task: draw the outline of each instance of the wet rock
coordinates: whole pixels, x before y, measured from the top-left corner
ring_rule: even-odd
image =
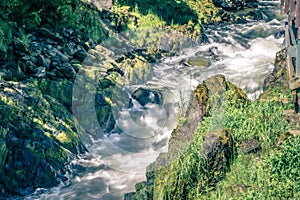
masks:
[[[34,78],[35,77],[41,78],[46,76],[46,68],[44,67],[38,67],[37,70],[36,74],[34,74]]]
[[[44,27],[37,29],[36,32],[38,37],[47,38],[56,42],[61,43],[63,42],[63,38],[60,36],[55,33],[57,32],[54,32]]]
[[[36,59],[36,62],[38,66],[41,66],[47,69],[49,69],[51,61],[51,60],[43,55],[38,55]]]
[[[247,20],[251,20],[256,21],[263,20],[264,18],[262,13],[258,11],[251,11],[245,15],[245,17]]]
[[[64,75],[64,77],[69,80],[70,80],[75,78],[76,76],[76,72],[73,68],[71,64],[67,63],[65,63],[56,68]]]
[[[7,57],[7,52],[5,50],[1,49],[0,50],[0,61],[5,61]]]
[[[69,41],[74,40],[72,41],[76,40],[77,37],[75,31],[74,32],[73,28],[68,28],[64,27],[61,32],[62,36],[67,40]]]
[[[52,97],[43,94],[39,91],[36,83],[19,83],[0,81],[0,111],[1,115],[0,122],[0,181],[8,191],[14,193],[22,195],[26,195],[31,192],[36,188],[45,187],[51,187],[56,185],[60,182],[66,180],[65,174],[68,170],[68,163],[78,154],[83,153],[87,150],[81,142],[75,126],[76,122],[72,115],[67,111],[65,107]]]
[[[263,85],[263,90],[264,92],[260,95],[259,99],[262,100],[266,100],[274,97],[274,93],[272,96],[271,91],[276,88],[277,92],[286,93],[290,93],[290,91],[288,83],[288,77],[286,63],[286,50],[284,49],[276,53],[274,68],[271,74],[268,75],[265,79]]]
[[[222,9],[227,11],[234,10],[238,10],[243,8],[244,7],[243,2],[244,1],[234,0],[233,1],[227,0],[213,0],[213,2],[217,7],[221,7]]]
[[[188,65],[192,66],[207,67],[209,64],[209,60],[205,58],[197,57],[196,58],[192,58],[187,61]]]
[[[79,49],[75,54],[74,52],[73,58],[81,62],[83,62],[87,56],[87,53],[84,48],[80,46],[78,49]]]
[[[139,88],[132,94],[132,98],[136,100],[136,101],[140,103],[140,105],[144,106],[149,103],[161,105],[163,104],[163,98],[162,94],[158,91],[150,89],[140,88]]]
[[[209,38],[204,32],[203,34],[202,32],[201,37],[200,39],[201,43],[205,44],[209,44],[210,43]]]
[[[15,53],[18,53],[16,54],[21,55],[30,54],[29,47],[29,45],[20,39],[18,38],[14,38],[13,40],[14,50],[15,48]]]
[[[69,91],[73,91],[73,83],[69,80],[66,79],[50,80],[46,78],[44,78],[39,80],[38,79],[37,85],[38,83],[38,87],[44,95],[48,95],[54,98],[59,102],[66,107],[67,110],[71,112],[72,100],[72,92]]]
[[[257,6],[258,1],[256,0],[223,0],[213,0],[213,2],[217,7],[221,7],[223,10],[227,11],[240,10],[246,7],[257,7],[258,5]]]

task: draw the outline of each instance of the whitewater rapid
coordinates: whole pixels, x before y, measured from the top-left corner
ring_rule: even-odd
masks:
[[[167,151],[168,140],[172,131],[176,126],[179,115],[187,104],[192,90],[205,79],[216,74],[224,74],[227,79],[246,91],[250,99],[256,99],[262,91],[263,80],[273,69],[276,52],[283,48],[283,22],[277,19],[269,21],[250,22],[245,24],[221,25],[206,26],[205,31],[208,41],[200,45],[182,49],[179,55],[165,58],[160,62],[152,65],[154,74],[151,79],[142,84],[136,85],[127,85],[125,89],[131,91],[139,87],[149,88],[161,91],[164,97],[164,105],[149,104],[142,108],[137,102],[132,108],[120,110],[115,122],[122,129],[122,134],[112,134],[99,139],[95,139],[91,144],[87,145],[89,152],[87,156],[75,160],[73,164],[76,168],[75,175],[71,181],[50,189],[39,189],[33,194],[24,199],[63,199],[81,200],[86,199],[123,199],[123,194],[135,190],[135,184],[146,179],[145,174],[147,165],[155,161],[159,153]],[[204,66],[192,66],[189,60],[203,60]]]

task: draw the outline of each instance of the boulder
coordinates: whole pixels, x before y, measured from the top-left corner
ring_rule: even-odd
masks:
[[[152,103],[150,104],[155,104],[162,105],[163,103],[163,98],[162,94],[158,91],[152,89],[148,89],[142,88],[141,87],[134,91],[133,95],[132,93],[132,98],[136,100],[140,105],[144,107],[147,104]],[[133,106],[132,102],[130,105]]]

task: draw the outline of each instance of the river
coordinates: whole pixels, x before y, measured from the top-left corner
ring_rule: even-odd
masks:
[[[51,200],[66,199],[78,200],[87,199],[123,199],[123,194],[135,190],[134,186],[138,182],[145,180],[146,166],[153,162],[160,153],[166,151],[168,139],[172,131],[176,126],[178,118],[186,107],[190,93],[195,87],[205,79],[216,74],[224,74],[226,78],[246,91],[250,99],[256,99],[261,92],[264,78],[272,71],[276,52],[283,48],[283,21],[279,18],[270,19],[270,15],[279,16],[279,4],[262,2],[263,6],[261,8],[265,20],[241,24],[223,25],[213,25],[205,27],[205,34],[207,38],[207,42],[200,45],[181,49],[180,55],[164,58],[160,63],[152,64],[153,70],[153,77],[142,84],[126,85],[126,90],[131,91],[139,87],[149,88],[161,91],[164,101],[163,105],[149,104],[142,107],[135,101],[133,107],[126,109],[119,109],[116,121],[121,130],[121,134],[112,134],[99,139],[94,139],[87,147],[90,154],[74,161],[77,170],[71,181],[50,189],[39,189],[33,194],[24,198],[29,200],[34,199],[47,199]],[[194,66],[193,61],[200,63],[205,66]]]

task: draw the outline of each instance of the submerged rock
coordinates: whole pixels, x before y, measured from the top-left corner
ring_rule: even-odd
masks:
[[[52,97],[47,95],[43,95],[34,83],[19,83],[0,81],[0,111],[1,115],[0,122],[0,184],[3,184],[5,188],[8,192],[25,195],[31,192],[36,188],[43,187],[47,188],[57,185],[59,182],[67,179],[65,174],[68,170],[68,163],[78,154],[86,152],[86,149],[81,142],[77,133],[76,122],[73,117],[62,104]]]

